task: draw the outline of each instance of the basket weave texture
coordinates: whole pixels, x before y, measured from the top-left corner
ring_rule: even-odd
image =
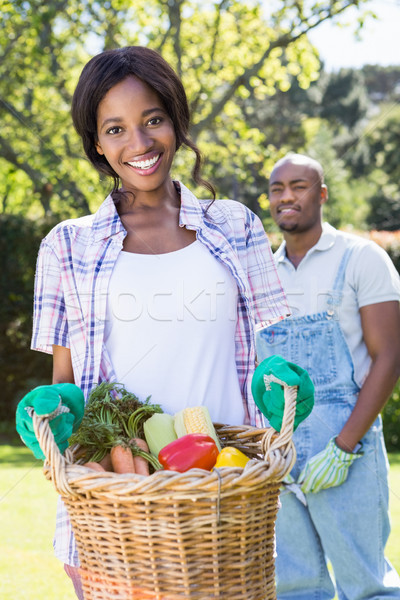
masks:
[[[291,441],[296,400],[296,388],[285,387],[285,413],[281,433],[277,435],[275,430],[240,426],[215,425],[222,446],[234,446],[252,458],[243,469],[231,467],[208,471],[193,469],[185,473],[158,471],[147,477],[133,474],[124,475],[94,471],[74,462],[78,448],[70,448],[61,456],[46,417],[33,414],[35,430],[46,459],[44,474],[54,485],[67,507],[77,544],[85,600],[210,600],[216,598],[228,600],[275,600],[274,533],[280,484],[295,462],[295,449]]]

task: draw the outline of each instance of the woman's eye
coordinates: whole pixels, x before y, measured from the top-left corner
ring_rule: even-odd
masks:
[[[121,132],[121,127],[117,126],[112,126],[114,127],[109,128],[106,133],[109,134],[114,135]]]
[[[161,123],[162,122],[162,118],[160,117],[152,117],[148,122],[149,125],[157,125]]]

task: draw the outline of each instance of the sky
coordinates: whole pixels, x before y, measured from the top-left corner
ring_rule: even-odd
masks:
[[[325,69],[330,72],[342,68],[361,67],[366,64],[376,64],[384,66],[400,65],[400,43],[399,38],[400,16],[400,0],[372,0],[365,5],[376,14],[378,19],[368,19],[361,33],[361,41],[356,41],[354,33],[359,12],[351,8],[346,11],[340,19],[343,24],[348,22],[349,26],[341,27],[330,22],[323,23],[307,35],[318,51],[325,64]]]

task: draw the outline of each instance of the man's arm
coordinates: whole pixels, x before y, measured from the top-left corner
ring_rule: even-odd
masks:
[[[400,374],[400,314],[399,301],[388,301],[365,306],[360,309],[361,322],[364,340],[372,360],[370,370],[360,392],[355,406],[347,422],[340,433],[336,438],[336,444],[342,449],[351,453],[355,447],[371,426],[383,408],[391,393]]]

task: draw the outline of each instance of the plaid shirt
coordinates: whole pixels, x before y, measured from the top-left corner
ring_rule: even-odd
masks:
[[[126,233],[112,199],[109,195],[94,215],[65,221],[54,228],[43,240],[39,252],[35,282],[35,290],[32,349],[50,353],[54,344],[70,349],[75,382],[83,391],[86,398],[97,382],[116,379],[104,342],[104,331],[109,280]],[[235,279],[238,287],[238,315],[235,338],[237,372],[245,409],[245,423],[262,426],[261,416],[252,399],[250,385],[255,366],[255,330],[269,325],[289,315],[289,310],[279,278],[266,234],[258,217],[242,204],[228,200],[217,200],[207,209],[211,201],[197,199],[183,184],[179,184],[181,193],[180,226],[196,231],[197,239],[206,246],[212,255],[227,267]],[[56,554],[64,563],[77,564],[75,546],[66,514],[59,510],[55,542]]]

